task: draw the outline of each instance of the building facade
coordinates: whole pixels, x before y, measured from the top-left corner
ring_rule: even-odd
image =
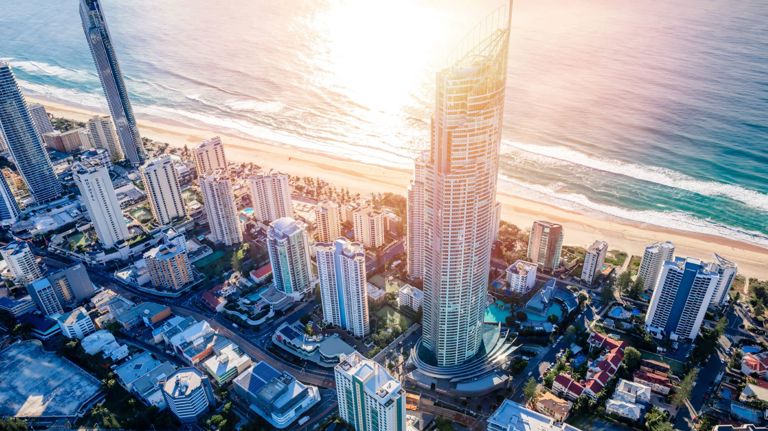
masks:
[[[165,155],[147,162],[140,168],[140,172],[154,218],[161,225],[166,225],[177,219],[184,218],[186,213],[177,172],[171,156]]]
[[[286,174],[274,173],[269,174],[259,174],[249,179],[252,206],[254,211],[254,215],[257,220],[264,222],[270,222],[279,218],[293,216],[293,209],[288,176]]]
[[[304,225],[289,217],[282,217],[270,223],[267,233],[267,247],[273,274],[273,281],[276,288],[287,294],[302,293],[311,288],[312,280],[312,274],[309,247],[309,240]]]
[[[128,238],[129,232],[108,171],[104,166],[85,166],[77,162],[72,168],[73,178],[80,191],[80,198],[87,210],[98,237],[105,248],[109,248]]]
[[[241,243],[243,239],[231,184],[226,172],[220,169],[212,173],[200,177],[200,187],[203,197],[205,211],[213,241],[228,246]]]
[[[61,196],[62,190],[61,184],[55,174],[48,154],[44,148],[41,138],[35,129],[34,123],[28,110],[26,102],[8,62],[0,60],[0,132],[4,136],[14,163],[29,189],[35,201],[39,203],[51,201]]]
[[[85,36],[95,64],[97,73],[101,82],[109,109],[117,131],[117,135],[125,157],[133,166],[138,166],[142,163],[144,156],[143,146],[126,87],[103,12],[100,0],[80,0],[80,15]]]
[[[69,267],[58,270],[49,274],[47,278],[53,287],[59,300],[62,305],[73,306],[83,301],[92,297],[95,293],[95,289],[86,269],[82,263],[78,263]]]
[[[677,257],[674,262],[668,261],[664,263],[653,293],[645,321],[646,327],[653,331],[661,331],[668,336],[674,334],[678,337],[692,340],[696,338],[719,279],[718,273],[713,271],[698,259]]]
[[[543,221],[534,221],[529,239],[527,258],[532,262],[535,262],[541,268],[547,271],[552,271],[559,266],[561,251],[563,240],[563,230],[560,224]]]
[[[406,431],[405,391],[398,380],[391,375],[383,366],[372,360],[364,358],[358,351],[351,354],[343,356],[340,362],[334,369],[337,397],[340,417],[359,431]]]
[[[34,255],[26,242],[12,242],[0,249],[2,256],[15,280],[22,285],[26,285],[39,278],[42,277],[42,273]]]
[[[659,275],[665,262],[672,261],[674,257],[675,247],[671,241],[654,243],[645,248],[638,274],[638,276],[642,278],[644,290],[652,289],[656,284]]]
[[[165,290],[177,291],[185,287],[194,281],[194,276],[186,248],[183,244],[173,243],[169,243],[160,245],[151,249],[144,254],[144,257],[153,287]]]
[[[729,297],[728,294],[736,277],[738,270],[736,263],[731,261],[724,257],[716,253],[714,255],[713,269],[718,273],[719,277],[717,286],[712,298],[710,305],[718,307],[723,306]]]
[[[41,312],[46,315],[55,315],[63,312],[63,307],[54,288],[48,279],[41,278],[27,285],[27,290],[31,298]]]
[[[20,214],[20,209],[11,189],[4,175],[0,172],[0,226],[8,226],[13,224],[17,221]]]
[[[414,166],[414,175],[409,185],[407,193],[407,208],[408,222],[406,227],[407,269],[409,276],[415,279],[423,279],[424,253],[424,195],[426,164],[429,158],[429,153],[425,152],[415,159]]]
[[[495,23],[489,23],[486,34],[477,34],[466,41],[468,49],[461,48],[456,51],[458,59],[437,74],[435,110],[431,122],[431,144],[425,171],[424,237],[424,291],[422,345],[435,359],[436,365],[442,367],[462,364],[475,357],[481,348],[488,279],[494,231],[492,226],[495,216],[499,153],[503,120],[509,34],[509,16],[502,17]]]
[[[362,337],[370,333],[368,304],[367,281],[365,262],[365,252],[362,244],[350,241],[344,238],[340,238],[333,243],[317,243],[316,248],[316,256],[324,320],[328,323],[338,326],[349,331],[357,337]]]
[[[96,330],[94,323],[86,311],[83,307],[78,307],[70,312],[56,316],[56,319],[59,324],[63,335],[71,339],[77,339],[81,340],[85,337],[95,332]]]
[[[34,127],[38,135],[42,137],[45,133],[49,133],[54,131],[54,129],[49,116],[44,106],[38,103],[29,104],[29,112],[33,122]]]
[[[600,272],[604,264],[606,255],[608,250],[608,244],[604,241],[595,241],[587,250],[585,256],[581,276],[582,280],[590,284],[594,282],[595,278]]]
[[[353,216],[354,240],[361,243],[367,248],[377,248],[383,246],[385,241],[385,234],[384,217],[381,211],[375,209],[370,207],[365,207],[354,211]]]
[[[92,146],[98,148],[106,150],[109,154],[112,161],[116,162],[124,159],[124,155],[114,126],[109,116],[94,116],[88,120],[86,127],[88,131]]]
[[[326,200],[318,203],[315,208],[316,224],[315,238],[317,242],[330,242],[334,241],[341,236],[341,213],[339,205],[335,202]]]
[[[181,368],[169,376],[162,385],[163,395],[168,406],[182,423],[193,423],[208,412],[215,402],[212,389],[209,380],[203,373],[196,369],[191,367],[187,368]]]
[[[516,294],[523,295],[534,289],[536,282],[537,270],[538,266],[535,263],[518,260],[506,269],[507,281],[510,291]]]
[[[74,153],[85,150],[91,147],[91,141],[88,133],[85,128],[77,128],[61,133],[60,135],[62,146],[63,147],[58,150],[69,153]]]
[[[224,147],[220,138],[218,136],[202,141],[193,151],[197,173],[200,176],[208,174],[220,169],[227,170],[227,161],[225,156]]]

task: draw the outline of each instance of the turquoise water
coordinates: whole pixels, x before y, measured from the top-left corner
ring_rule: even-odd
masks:
[[[492,304],[486,308],[485,315],[485,323],[505,323],[506,319],[511,313],[510,309],[503,301],[497,301]]]
[[[555,315],[558,319],[559,322],[563,316],[563,309],[561,305],[556,302],[551,302],[545,314],[540,314],[535,312],[526,310],[526,314],[529,321],[542,322],[547,321],[550,315]]]
[[[242,213],[248,216],[252,216],[254,212],[254,209],[250,207],[247,207],[240,211]]]
[[[261,293],[267,289],[269,287],[263,287],[257,291],[246,295],[246,298],[253,302],[258,302],[261,298]]]
[[[499,190],[575,209],[768,245],[768,91],[766,66],[767,34],[765,0],[744,0],[736,2],[601,0],[517,0],[514,7]],[[410,2],[381,2],[364,6],[350,0],[327,2],[240,0],[216,3],[204,0],[102,1],[137,117],[192,125],[216,133],[231,133],[281,145],[304,148],[371,163],[408,168],[414,155],[428,143],[435,74],[445,56],[436,54],[454,45],[458,35],[497,5],[497,0],[441,2],[418,0]],[[80,24],[76,1],[27,0],[4,3],[0,21],[1,57],[10,58],[25,93],[105,111],[105,103]]]

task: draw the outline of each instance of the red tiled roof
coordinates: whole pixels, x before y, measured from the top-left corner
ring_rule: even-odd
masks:
[[[768,355],[760,354],[761,355],[748,354],[744,356],[743,361],[744,365],[754,372],[759,373],[763,373],[768,371]]]
[[[215,311],[219,304],[223,301],[220,297],[215,295],[212,291],[213,289],[203,292],[202,298],[203,302],[213,311]]]
[[[660,373],[643,371],[644,370],[638,370],[634,372],[634,377],[648,382],[661,385],[670,387],[672,386],[670,380],[668,376]]]
[[[597,394],[604,388],[604,385],[599,382],[598,380],[590,380],[587,384],[585,389],[589,389],[592,393],[596,395]]]
[[[272,273],[272,268],[271,263],[268,263],[263,266],[255,270],[252,270],[250,274],[256,279],[260,279]]]
[[[583,386],[571,378],[570,376],[561,374],[555,377],[556,382],[564,387],[566,392],[569,392],[573,394],[577,397],[581,395],[584,390]]]

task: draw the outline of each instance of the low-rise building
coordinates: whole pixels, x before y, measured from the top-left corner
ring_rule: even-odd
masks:
[[[398,303],[399,307],[406,306],[415,311],[419,311],[422,306],[424,294],[423,291],[409,284],[405,284],[401,286],[398,292]]]
[[[267,281],[272,275],[272,267],[270,263],[268,263],[255,270],[250,271],[250,277],[253,282],[257,284],[261,284]]]
[[[645,410],[646,406],[650,401],[651,393],[651,388],[645,385],[621,379],[617,385],[612,398],[606,401],[606,412],[612,414],[634,421],[638,421]]]
[[[551,417],[557,421],[562,422],[566,420],[573,404],[569,401],[558,397],[550,392],[542,390],[532,402],[533,408],[537,411]]]
[[[487,431],[527,431],[531,430],[540,431],[579,431],[579,429],[567,424],[558,422],[554,419],[544,414],[528,409],[523,406],[506,398],[496,411],[488,418]]]
[[[117,361],[128,356],[128,346],[119,344],[111,332],[104,330],[98,330],[93,333],[83,338],[81,342],[81,346],[86,353],[90,355],[94,355],[101,353],[105,358],[109,358],[113,361]]]
[[[636,370],[633,376],[633,382],[641,384],[650,387],[653,392],[668,396],[674,386],[668,375],[657,372],[642,370]]]
[[[608,399],[606,402],[606,413],[616,415],[634,421],[638,421],[642,414],[642,408],[637,404],[614,399]]]
[[[759,384],[751,383],[747,383],[741,393],[738,400],[744,402],[753,400],[760,401],[764,403],[768,402],[768,383],[759,381]]]
[[[533,263],[522,260],[518,260],[506,269],[506,280],[510,291],[516,294],[523,295],[534,289],[536,280],[538,264]]]
[[[167,378],[162,387],[164,397],[168,406],[182,423],[193,423],[208,412],[215,401],[210,383],[205,375],[195,368],[183,368],[178,370]]]
[[[170,343],[173,347],[176,354],[190,365],[194,366],[213,353],[213,349],[218,338],[216,333],[206,321],[199,321],[175,335],[170,339]]]
[[[7,312],[14,317],[18,317],[25,314],[33,311],[36,309],[35,304],[29,295],[20,298],[0,297],[0,310]]]
[[[252,363],[251,358],[240,351],[239,347],[228,340],[225,341],[223,347],[215,347],[213,355],[203,362],[203,366],[208,373],[214,378],[219,385],[224,385],[233,379],[238,375],[250,367]]]
[[[768,351],[756,354],[748,353],[743,356],[741,364],[741,369],[742,373],[748,376],[757,376],[764,379],[768,376]]]
[[[82,339],[86,336],[96,331],[94,323],[86,311],[83,307],[78,307],[70,312],[53,316],[58,322],[64,336],[71,339]]]
[[[367,284],[367,293],[369,301],[375,304],[379,304],[383,303],[386,299],[386,291],[383,289],[381,289],[369,282]]]
[[[56,336],[62,332],[58,322],[56,320],[38,313],[26,313],[19,317],[18,319],[20,323],[29,327],[30,329],[30,334],[32,337],[42,341],[46,341]]]
[[[272,336],[272,341],[274,345],[302,359],[307,360],[324,367],[332,367],[339,363],[343,355],[349,355],[355,351],[353,347],[344,342],[338,334],[326,335],[319,334],[307,335],[305,331],[305,327],[299,322],[289,323],[285,322],[279,326]]]
[[[130,329],[142,323],[148,326],[153,326],[167,318],[171,315],[171,310],[167,305],[151,302],[142,302],[122,311],[116,315],[116,321],[122,325],[124,329]]]
[[[280,373],[265,362],[259,362],[238,376],[234,381],[234,392],[250,410],[256,413],[277,429],[285,429],[321,400],[318,388],[306,385],[300,382],[287,372]]]

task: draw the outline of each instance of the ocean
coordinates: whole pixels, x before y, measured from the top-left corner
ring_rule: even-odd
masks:
[[[514,6],[499,189],[504,192],[589,213],[737,239],[768,247],[768,9],[764,0],[680,0],[668,3],[649,0],[517,0]],[[429,121],[434,95],[434,76],[467,31],[499,2],[487,0],[280,0],[230,0],[222,3],[205,0],[103,0],[105,13],[138,118],[179,123],[290,146],[388,166],[411,167],[413,155],[429,144]],[[10,59],[25,93],[108,112],[83,34],[76,0],[4,0],[0,17],[0,58]]]

